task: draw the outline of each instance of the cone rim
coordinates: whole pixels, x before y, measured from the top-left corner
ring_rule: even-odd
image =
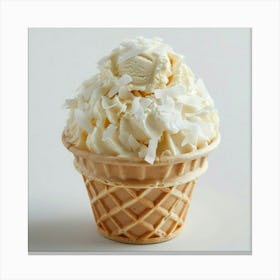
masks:
[[[115,162],[116,164],[129,165],[139,165],[144,166],[142,165],[152,166],[165,164],[185,162],[185,161],[195,159],[202,156],[206,155],[212,151],[219,145],[221,137],[219,133],[215,138],[213,138],[208,146],[193,152],[186,153],[174,156],[170,156],[156,157],[156,158],[153,164],[148,163],[142,158],[129,158],[116,156],[112,156],[93,153],[93,152],[76,147],[75,145],[69,142],[68,138],[63,130],[62,137],[62,141],[65,147],[75,155],[80,156],[91,159],[97,162],[108,162],[110,163]]]

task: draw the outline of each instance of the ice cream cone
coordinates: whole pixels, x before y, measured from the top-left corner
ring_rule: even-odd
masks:
[[[74,164],[77,170],[82,174],[89,196],[98,231],[106,237],[120,242],[138,244],[158,243],[174,238],[182,227],[187,216],[193,189],[199,176],[206,171],[208,165],[207,160],[207,154],[218,145],[220,138],[218,137],[205,148],[185,154],[159,158],[152,165],[139,158],[123,158],[96,154],[78,148],[71,144],[63,133],[62,139],[64,144],[74,155]]]

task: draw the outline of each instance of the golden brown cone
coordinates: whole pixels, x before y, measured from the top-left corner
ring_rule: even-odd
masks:
[[[153,166],[139,158],[122,158],[95,154],[91,152],[79,149],[67,141],[67,138],[63,133],[62,140],[64,144],[74,155],[74,164],[77,169],[82,175],[86,185],[98,231],[102,233],[105,237],[121,242],[137,244],[145,244],[162,242],[174,238],[182,227],[186,218],[189,207],[193,189],[197,179],[207,168],[207,154],[218,145],[220,139],[219,136],[205,148],[191,153],[171,157],[157,158]]]

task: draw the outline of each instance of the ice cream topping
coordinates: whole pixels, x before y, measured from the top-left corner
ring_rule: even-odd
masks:
[[[109,56],[103,58],[98,65],[100,72],[85,82],[78,88],[76,98],[66,101],[66,106],[71,112],[64,132],[70,142],[79,147],[99,154],[123,157],[140,157],[152,165],[157,157],[170,156],[191,152],[205,147],[218,135],[219,121],[217,112],[214,107],[214,103],[201,79],[196,79],[190,68],[185,65],[183,56],[175,53],[172,48],[165,44],[159,39],[146,39],[139,37],[134,40],[128,40],[121,43],[119,47],[113,50]]]

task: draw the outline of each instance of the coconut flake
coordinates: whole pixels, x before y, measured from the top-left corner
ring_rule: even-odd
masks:
[[[100,88],[100,86],[97,82],[96,84],[93,85],[93,84],[87,86],[89,87],[85,88],[84,89],[81,93],[83,97],[87,100],[89,100],[92,96],[93,95],[95,94],[96,89]]]
[[[158,106],[158,110],[160,113],[161,114],[167,113],[169,114],[173,114],[175,110],[174,111],[175,104],[174,100],[171,98],[169,97],[168,96],[163,104]]]
[[[135,151],[139,149],[141,145],[133,136],[133,135],[130,134],[128,138],[128,142],[133,151]]]
[[[194,96],[183,96],[179,97],[178,102],[179,102],[185,105],[196,109],[200,109],[202,106],[201,97],[193,95]]]
[[[153,101],[149,98],[142,98],[140,101],[143,107],[145,108],[149,106],[152,102]]]
[[[157,99],[160,99],[166,96],[170,96],[175,97],[182,95],[185,91],[185,87],[184,87],[180,85],[179,86],[169,87],[162,89],[156,89],[154,94]]]
[[[193,118],[197,119],[197,122],[199,126],[200,130],[200,134],[201,138],[205,139],[206,140],[210,140],[211,136],[213,136],[215,132],[215,129],[213,124],[202,120],[201,118],[194,116]]]
[[[144,112],[144,110],[140,103],[140,97],[136,97],[132,102],[131,112],[134,114],[137,119],[143,119],[145,115]]]
[[[82,92],[82,96],[83,96],[85,100],[89,100],[92,94],[93,89],[92,88],[88,88],[86,89]]]
[[[131,82],[132,80],[131,76],[127,74],[125,74],[121,76],[119,80],[119,82],[118,80],[120,86],[123,86]]]
[[[131,48],[130,48],[125,52],[121,55],[120,55],[118,59],[118,63],[122,63],[131,58],[136,56],[141,53],[146,51],[149,48],[145,47],[137,47],[131,46]]]
[[[91,105],[89,106],[94,106],[96,102],[100,99],[103,94],[103,90],[101,88],[98,88],[94,89],[92,93],[88,102]]]
[[[200,115],[207,114],[213,111],[214,109],[214,107],[210,105],[211,106],[207,106],[200,110],[192,113],[185,113],[186,118],[187,117],[191,117]]]
[[[89,121],[86,116],[85,112],[83,112],[83,111],[79,109],[75,109],[74,112],[75,119],[77,124],[89,133],[90,132],[92,127]]]
[[[184,129],[186,129],[192,132],[193,133],[197,133],[197,132],[199,129],[199,125],[195,122],[192,121],[194,120],[189,121],[191,120],[184,119]],[[194,118],[193,116],[192,120]]]
[[[155,137],[153,139],[152,137],[149,141],[148,149],[145,157],[144,160],[151,164],[153,164],[155,160],[157,147],[158,146],[158,142],[159,138]]]
[[[120,110],[121,113],[126,111],[127,107],[127,105],[126,104],[122,104],[121,107],[121,112]]]
[[[112,124],[110,124],[104,131],[103,133],[102,140],[103,141],[105,142],[106,141],[111,138],[112,138],[112,137],[116,130],[116,126]]]
[[[104,96],[102,96],[101,100],[101,104],[102,106],[105,110],[108,109],[112,108],[116,106],[116,104],[109,104],[107,98]]]
[[[109,96],[107,97],[112,97],[113,96],[118,92],[119,88],[119,86],[117,85],[112,88],[110,90],[107,95]]]
[[[147,153],[148,149],[145,145],[141,145],[140,149],[138,153],[138,156],[141,158],[145,158],[145,157]]]
[[[123,99],[127,99],[131,97],[133,97],[133,96],[127,88],[126,86],[122,86],[124,87],[120,87],[119,92],[119,97]]]
[[[111,97],[115,95],[115,94],[119,92],[120,88],[124,87],[126,85],[132,81],[132,79],[128,74],[124,74],[124,75],[120,77],[120,78],[116,83],[116,85],[112,88],[111,89],[108,94],[108,97]]]

